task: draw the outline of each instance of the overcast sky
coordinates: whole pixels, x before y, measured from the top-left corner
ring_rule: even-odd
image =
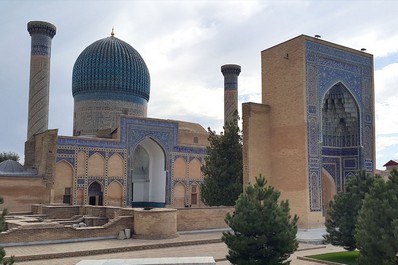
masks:
[[[356,49],[366,48],[368,52],[374,55],[376,108],[376,130],[377,168],[381,168],[389,159],[398,159],[398,1],[392,0],[365,1],[347,0],[341,1],[313,0],[236,1],[218,0],[164,1],[160,0],[130,1],[61,1],[1,0],[0,5],[0,24],[2,28],[0,46],[0,111],[1,115],[0,140],[0,151],[13,151],[19,153],[22,159],[26,138],[30,51],[30,36],[26,29],[27,22],[34,20],[48,21],[58,28],[52,44],[49,129],[58,128],[60,135],[72,136],[73,100],[71,90],[73,64],[82,50],[95,41],[109,36],[113,26],[117,37],[127,42],[135,48],[145,60],[151,74],[151,93],[148,109],[148,117],[176,119],[200,123],[204,127],[220,131],[223,123],[223,77],[220,71],[221,65],[229,63],[239,64],[243,68],[239,78],[239,104],[250,101],[261,103],[260,51],[302,34],[313,36],[318,33],[323,39]]]

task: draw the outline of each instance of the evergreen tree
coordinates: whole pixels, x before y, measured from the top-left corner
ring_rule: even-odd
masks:
[[[14,263],[14,259],[12,256],[10,260],[5,260],[4,258],[6,254],[3,248],[0,248],[0,265],[11,265]],[[0,216],[0,232],[4,231],[6,229],[5,216],[7,215],[7,211],[4,207]],[[0,197],[0,205],[4,203],[4,201],[2,197]]]
[[[20,159],[18,154],[13,152],[1,152],[0,155],[0,162],[11,159],[12,160],[19,161],[19,159]]]
[[[241,265],[245,264],[249,265],[268,265],[291,264],[287,260],[292,253],[298,248],[298,242],[296,239],[298,217],[296,215],[292,218],[289,213],[290,210],[288,201],[282,201],[278,205],[278,199],[281,193],[272,187],[266,185],[267,182],[264,177],[260,175],[256,180],[255,186],[247,185],[245,192],[241,194],[236,202],[235,211],[233,215],[228,214],[225,220],[233,231],[231,232],[224,232],[222,239],[229,248],[227,259],[233,264]]]
[[[5,231],[6,229],[5,216],[6,216],[8,212],[7,213],[7,209],[3,208],[1,213],[0,216],[0,232]],[[1,196],[0,199],[0,205],[4,203],[4,200]]]
[[[398,171],[394,169],[391,173],[387,182],[381,179],[377,179],[374,185],[370,191],[365,197],[362,208],[359,213],[357,225],[356,236],[357,243],[360,250],[359,264],[364,265],[394,265],[398,264],[397,254],[398,250]]]
[[[350,251],[357,248],[355,237],[356,224],[359,211],[361,209],[365,196],[369,191],[374,182],[374,176],[368,174],[364,171],[360,171],[356,176],[347,179],[345,186],[345,191],[337,194],[329,204],[325,226],[328,234],[324,236],[327,242],[333,245],[341,246]]]
[[[201,194],[202,200],[206,205],[213,206],[218,206],[222,205],[227,206],[233,206],[238,197],[242,192],[243,173],[242,154],[242,142],[240,130],[238,125],[239,117],[236,111],[233,118],[233,119],[225,124],[224,129],[224,134],[218,135],[209,129],[209,141],[210,145],[207,149],[208,155],[205,159],[205,164],[201,169],[204,175],[204,181],[201,185]]]

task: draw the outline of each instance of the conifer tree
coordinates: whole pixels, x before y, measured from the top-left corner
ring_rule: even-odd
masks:
[[[350,251],[357,248],[355,237],[355,231],[358,214],[362,206],[365,196],[369,191],[374,182],[375,177],[361,170],[356,176],[347,179],[344,192],[339,193],[335,195],[334,200],[329,203],[329,204],[325,226],[328,234],[324,236],[327,242],[337,246],[341,246]]]
[[[8,212],[7,213],[7,209],[3,208],[1,213],[0,216],[0,232],[4,231],[6,229],[5,216],[6,216]],[[1,196],[0,199],[0,205],[4,203],[4,200]]]
[[[20,159],[18,154],[14,152],[1,152],[0,155],[0,162],[7,160],[12,160],[19,161],[19,159]]]
[[[6,260],[4,258],[6,254],[3,248],[0,248],[0,265],[11,265],[14,263],[14,259],[12,256],[10,259]],[[6,229],[5,216],[7,215],[7,211],[4,207],[0,216],[0,232],[4,231]],[[2,197],[0,197],[0,205],[4,203],[4,201]]]
[[[359,213],[357,225],[356,236],[357,243],[360,250],[359,264],[364,265],[394,265],[398,264],[397,254],[398,250],[398,171],[394,169],[391,173],[387,182],[381,179],[377,179],[369,194],[365,196],[362,208]]]
[[[290,211],[288,201],[282,201],[278,204],[280,192],[270,186],[266,186],[267,182],[264,177],[260,175],[256,180],[256,184],[247,186],[245,192],[240,195],[237,201],[233,215],[228,214],[225,221],[233,231],[224,232],[222,239],[229,248],[227,258],[232,264],[241,265],[245,264],[256,265],[273,264],[271,265],[290,264],[289,257],[298,247],[298,243],[296,239],[298,217],[296,215],[292,218],[289,212]]]
[[[227,206],[233,206],[238,197],[242,193],[243,181],[242,146],[242,142],[240,130],[238,125],[239,117],[236,111],[232,120],[226,123],[224,127],[224,134],[218,135],[209,129],[209,141],[210,145],[207,149],[208,155],[205,159],[205,164],[201,169],[204,176],[204,181],[201,186],[201,199],[206,205],[213,206],[218,206],[222,205]]]

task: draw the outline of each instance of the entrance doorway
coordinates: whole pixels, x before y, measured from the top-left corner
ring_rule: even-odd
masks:
[[[96,181],[89,186],[88,192],[89,200],[89,205],[102,206],[103,204],[103,189],[101,184]]]

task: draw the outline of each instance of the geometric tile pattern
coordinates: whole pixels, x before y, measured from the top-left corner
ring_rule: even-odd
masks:
[[[322,211],[322,167],[333,177],[338,191],[342,190],[345,178],[356,173],[358,169],[365,169],[369,172],[373,171],[374,164],[373,157],[373,146],[374,142],[373,127],[374,100],[372,79],[373,63],[369,57],[364,56],[337,48],[307,40],[305,44],[306,54],[306,87],[308,158],[310,211]],[[322,106],[326,93],[337,84],[341,84],[351,95],[358,108],[359,132],[359,139],[352,138],[356,145],[348,147],[341,146],[337,148],[323,146],[322,129]]]
[[[126,200],[126,205],[131,205],[132,197],[131,199],[132,177],[131,173],[132,163],[130,159],[133,155],[135,149],[145,138],[149,137],[158,144],[165,154],[166,160],[166,204],[170,204],[173,184],[173,163],[179,157],[184,157],[187,162],[197,158],[202,164],[207,153],[207,148],[184,146],[178,146],[178,123],[174,121],[143,118],[137,118],[125,116],[120,116],[120,140],[77,137],[72,137],[58,136],[57,162],[63,160],[67,161],[76,169],[77,154],[81,151],[85,152],[87,157],[86,162],[93,154],[99,154],[106,159],[116,153],[124,159],[126,165],[125,176],[115,177],[111,179],[75,177],[74,184],[76,188],[87,188],[92,182],[96,181],[104,185],[108,185],[113,181],[119,181],[122,185]],[[192,183],[188,179],[187,184]],[[77,176],[76,170],[74,175]]]
[[[76,61],[73,68],[72,89],[73,96],[88,94],[92,96],[92,99],[96,99],[96,92],[105,93],[110,97],[116,94],[120,94],[127,97],[134,96],[145,99],[147,101],[149,100],[150,88],[150,78],[148,69],[141,55],[131,46],[127,43],[115,37],[111,36],[97,41],[88,46],[79,56]]]

